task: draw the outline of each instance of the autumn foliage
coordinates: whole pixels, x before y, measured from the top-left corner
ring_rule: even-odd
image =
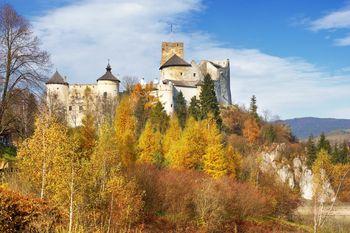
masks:
[[[0,231],[4,233],[21,232],[52,232],[58,227],[62,226],[65,221],[67,216],[62,215],[60,209],[54,206],[50,203],[41,199],[35,198],[28,196],[24,196],[18,193],[8,190],[4,188],[0,188]]]
[[[274,133],[270,135],[264,129],[271,129],[267,124],[250,113],[236,108],[222,109],[222,116],[216,115],[218,108],[211,109],[209,102],[215,98],[206,99],[208,113],[196,116],[190,114],[180,121],[176,115],[168,116],[159,101],[150,97],[151,89],[145,90],[137,84],[130,94],[122,97],[116,109],[113,123],[107,119],[97,121],[92,112],[87,111],[81,127],[76,129],[70,129],[53,115],[42,113],[36,121],[34,134],[23,142],[19,149],[16,170],[7,184],[23,193],[29,193],[44,202],[48,201],[59,208],[53,210],[65,218],[60,223],[60,228],[70,232],[117,232],[129,230],[151,232],[177,231],[182,232],[222,232],[243,229],[244,223],[250,219],[257,219],[268,216],[289,218],[299,203],[297,197],[288,187],[270,182],[276,178],[266,179],[260,174],[258,160],[256,153],[260,146],[267,146],[275,140],[288,140],[277,126],[273,126]],[[43,215],[46,223],[55,228],[56,226],[49,216]]]

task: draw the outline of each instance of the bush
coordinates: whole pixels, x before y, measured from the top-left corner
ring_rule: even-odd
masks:
[[[52,206],[47,202],[40,199],[23,196],[15,192],[0,188],[0,232],[46,232],[52,232],[58,227],[62,225],[64,217],[58,209],[58,208]]]
[[[277,216],[282,216],[291,219],[294,212],[297,208],[301,202],[299,190],[294,190],[290,188],[288,184],[280,182],[273,175],[267,174],[261,174],[259,180],[259,184],[262,190],[272,205],[272,215]]]
[[[249,183],[240,183],[229,177],[225,177],[220,179],[213,179],[198,171],[166,169],[159,170],[153,166],[147,165],[138,165],[133,173],[140,188],[145,190],[144,200],[145,204],[145,211],[148,217],[149,222],[154,222],[154,218],[162,219],[172,226],[176,229],[184,229],[188,227],[197,225],[203,230],[207,232],[223,232],[225,227],[233,223],[238,223],[248,218],[259,218],[268,215],[274,215],[275,200],[261,191],[259,187]]]
[[[142,198],[143,194],[138,188],[136,183],[133,179],[127,180],[123,175],[116,171],[107,184],[107,193],[106,193],[109,204],[109,222],[112,232],[116,232],[123,229],[127,229],[139,222],[141,220],[143,207],[143,202]]]
[[[186,170],[164,169],[160,170],[153,166],[147,165],[138,165],[134,172],[139,188],[145,191],[144,199],[145,205],[145,212],[148,217],[156,216],[165,218],[177,227],[183,226],[194,220],[194,199],[195,191],[207,176],[199,172],[191,170]]]

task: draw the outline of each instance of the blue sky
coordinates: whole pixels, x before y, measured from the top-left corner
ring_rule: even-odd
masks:
[[[308,116],[350,118],[350,2],[332,0],[284,1],[272,0],[268,1],[228,0],[129,0],[60,0],[0,0],[11,4],[22,14],[32,21],[34,30],[43,42],[43,47],[51,53],[54,65],[63,75],[67,75],[70,82],[93,82],[103,72],[107,59],[111,59],[113,71],[121,76],[132,75],[152,80],[157,77],[160,54],[160,42],[164,40],[180,40],[185,42],[186,60],[215,59],[231,59],[231,83],[234,102],[241,105],[249,103],[249,97],[254,94],[257,96],[261,113],[267,109],[272,116],[276,114],[284,118]],[[169,36],[169,22],[175,23],[175,33]]]

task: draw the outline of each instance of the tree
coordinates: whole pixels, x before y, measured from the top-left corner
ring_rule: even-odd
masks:
[[[317,151],[320,152],[321,150],[325,150],[326,152],[330,154],[331,152],[331,147],[330,143],[326,138],[324,133],[323,132],[320,136],[317,146]]]
[[[104,195],[104,199],[107,200],[108,206],[108,210],[106,211],[108,215],[108,219],[105,230],[101,230],[101,232],[125,232],[130,230],[130,226],[140,220],[142,215],[142,210],[144,205],[143,198],[143,193],[138,189],[136,181],[133,179],[129,180],[120,172],[119,168],[112,170],[110,178],[107,184],[107,189]]]
[[[265,143],[270,143],[270,144],[275,142],[277,138],[276,132],[274,126],[275,125],[269,124],[268,124],[264,126],[261,131],[262,136]]]
[[[332,153],[331,152],[332,162],[335,164],[339,163],[341,164],[345,164],[349,162],[349,150],[348,146],[346,142],[345,142],[338,146],[338,144],[336,144],[333,146]]]
[[[40,42],[37,37],[34,36],[29,22],[20,15],[10,6],[10,5],[6,4],[0,9],[0,73],[5,73],[4,88],[1,99],[0,120],[1,131],[8,130],[7,125],[7,121],[12,119],[4,119],[4,114],[9,106],[8,93],[16,88],[23,89],[28,89],[35,92],[39,90],[45,80],[45,74],[48,70],[49,64],[49,56],[47,52],[42,50],[39,48]]]
[[[201,121],[197,121],[193,118],[189,118],[186,124],[186,126],[183,132],[180,140],[176,142],[171,146],[169,151],[167,155],[169,162],[170,167],[191,169],[195,169],[202,170],[203,166],[202,161],[205,153],[207,141],[206,142],[207,135],[206,128]]]
[[[251,99],[250,105],[249,112],[253,118],[254,117],[258,122],[260,120],[259,116],[257,112],[258,107],[257,106],[257,102],[256,97],[254,94],[251,98]]]
[[[180,93],[176,96],[175,101],[175,110],[176,116],[177,116],[181,127],[184,128],[185,126],[186,121],[187,117],[187,110],[186,101],[184,97],[182,92],[180,90]]]
[[[199,120],[200,119],[201,111],[200,106],[200,102],[201,101],[197,100],[196,96],[193,96],[191,99],[190,104],[188,109],[188,113],[191,118],[192,116],[195,120]]]
[[[92,215],[97,216],[94,218],[90,218],[89,221],[96,225],[107,225],[108,219],[108,215],[107,211],[108,207],[108,201],[106,196],[108,183],[110,179],[113,169],[120,166],[121,162],[119,157],[117,155],[116,148],[115,133],[111,124],[107,120],[99,127],[97,143],[90,160],[89,159],[85,165],[85,174],[83,174],[83,178],[85,181],[83,189],[85,204],[84,202],[83,214],[82,218],[88,218]]]
[[[326,189],[326,184],[329,180],[328,176],[332,170],[330,158],[328,153],[325,149],[321,149],[319,153],[318,151],[317,158],[312,166],[313,178],[313,224],[314,222],[313,231],[315,233],[317,233],[319,228],[323,225],[327,216],[325,213],[329,210],[325,210],[324,203],[331,201],[326,192],[325,187]]]
[[[168,154],[172,145],[177,144],[181,137],[181,128],[178,120],[176,116],[172,116],[169,123],[169,127],[166,132],[164,136],[163,143],[163,151],[165,158],[166,163],[168,163],[170,162],[170,158],[168,158]]]
[[[162,157],[162,146],[161,141],[162,137],[161,133],[154,128],[150,122],[147,122],[146,126],[139,139],[137,147],[138,153],[138,159],[136,159],[140,162],[144,162],[154,164],[161,165],[163,160]]]
[[[234,149],[233,147],[229,145],[229,146],[226,147],[227,166],[227,168],[229,176],[236,178],[239,174],[241,170],[242,164],[243,159],[241,154],[235,150]]]
[[[85,156],[89,158],[91,155],[95,146],[96,142],[96,138],[97,136],[96,134],[95,119],[94,117],[90,112],[83,117],[82,121],[82,125],[79,130],[79,141],[81,151],[83,152]]]
[[[224,146],[222,142],[222,137],[213,119],[209,117],[204,124],[207,125],[207,148],[205,149],[205,153],[203,157],[203,171],[215,178],[220,178],[228,173],[228,163],[226,155]]]
[[[46,114],[38,118],[37,117],[34,135],[31,138],[27,139],[19,149],[18,153],[19,163],[18,167],[20,176],[33,192],[42,198],[46,197],[46,191],[49,184],[56,175],[53,171],[53,167],[58,158],[64,157],[68,154],[72,153],[72,147],[67,135],[67,129],[53,118]]]
[[[218,102],[216,97],[215,90],[214,82],[211,78],[209,74],[204,77],[204,82],[201,90],[200,97],[201,115],[201,119],[203,119],[207,118],[208,114],[211,113],[214,117],[218,126],[221,127],[222,123],[222,120],[220,116],[220,110]]]
[[[166,130],[168,127],[169,118],[164,109],[162,104],[158,101],[154,107],[152,108],[149,119],[151,123],[155,129],[163,134]]]
[[[255,118],[253,118],[249,117],[244,123],[243,134],[243,136],[247,139],[250,144],[254,144],[257,140],[259,138],[259,134],[260,130],[259,126]]]
[[[136,126],[137,122],[133,112],[132,104],[129,97],[125,96],[121,101],[116,109],[116,113],[114,121],[116,148],[117,154],[120,158],[123,166],[127,167],[133,164],[135,160],[136,150],[135,146],[136,144]]]
[[[35,131],[33,137],[26,140],[18,152],[18,156],[20,160],[18,168],[20,180],[29,187],[31,191],[38,195],[43,199],[48,198],[63,207],[69,209],[69,232],[72,232],[74,207],[77,203],[77,185],[83,183],[78,181],[80,176],[79,174],[80,166],[80,157],[77,149],[77,145],[76,141],[69,137],[67,128],[59,123],[55,118],[51,117],[47,114],[45,114],[37,119]]]
[[[122,84],[126,92],[127,93],[131,93],[133,90],[135,86],[135,85],[139,83],[139,78],[135,76],[124,76],[122,79]]]
[[[311,134],[307,142],[306,147],[306,154],[307,162],[306,162],[308,167],[311,168],[313,164],[316,159],[317,155],[317,149],[314,142],[313,137]]]

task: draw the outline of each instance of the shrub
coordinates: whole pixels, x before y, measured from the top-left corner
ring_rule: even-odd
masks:
[[[279,181],[273,175],[267,174],[261,174],[259,180],[259,184],[262,190],[272,205],[271,211],[274,216],[281,216],[291,218],[294,212],[301,202],[299,190],[294,190],[290,188],[288,184]]]
[[[64,217],[61,213],[58,208],[52,206],[46,201],[40,199],[23,196],[15,192],[1,188],[0,189],[0,232],[46,232],[52,232],[58,227],[62,225]]]

